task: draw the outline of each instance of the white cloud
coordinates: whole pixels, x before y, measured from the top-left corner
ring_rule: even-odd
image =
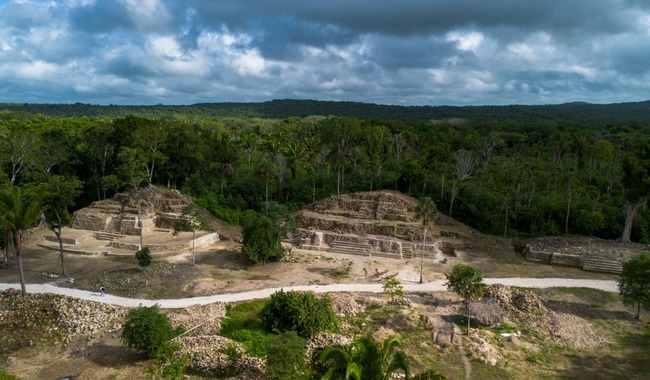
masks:
[[[58,67],[56,65],[42,61],[38,60],[37,61],[26,63],[16,66],[14,72],[17,78],[27,80],[41,80],[50,81],[55,76],[58,71]]]
[[[481,45],[484,40],[483,34],[476,32],[467,32],[463,33],[454,31],[447,34],[446,40],[449,42],[454,42],[459,50],[473,52],[479,49]]]

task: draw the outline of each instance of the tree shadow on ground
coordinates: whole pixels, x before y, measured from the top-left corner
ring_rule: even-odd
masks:
[[[79,357],[84,357],[102,367],[105,367],[117,369],[129,366],[142,360],[146,360],[146,356],[142,354],[132,352],[122,346],[110,345],[102,342],[98,342],[72,355]]]
[[[609,310],[589,304],[585,303],[566,301],[552,300],[548,300],[543,303],[547,308],[556,312],[574,315],[580,317],[590,319],[597,319],[612,320],[610,319],[633,321],[634,317],[630,312],[619,310]]]

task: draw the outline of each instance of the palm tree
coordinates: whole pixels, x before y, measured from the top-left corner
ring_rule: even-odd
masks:
[[[409,379],[409,368],[406,356],[403,351],[395,351],[401,345],[401,341],[395,336],[388,337],[380,346],[372,336],[368,335],[354,341],[349,347],[333,346],[326,347],[320,357],[319,362],[328,369],[321,379],[328,380],[344,379],[349,380],[387,380],[392,378],[393,374],[401,372],[405,374],[405,379]]]
[[[426,248],[426,237],[427,227],[432,220],[435,215],[437,210],[435,204],[430,197],[423,197],[420,201],[416,209],[416,219],[422,221],[423,233],[423,238],[421,260],[420,283],[423,283],[423,261],[424,255]]]
[[[0,190],[0,230],[6,233],[8,239],[14,248],[19,265],[19,272],[22,295],[26,296],[26,288],[22,257],[22,246],[24,231],[28,228],[34,226],[39,219],[41,212],[41,202],[39,201],[25,199],[19,187],[15,186]]]

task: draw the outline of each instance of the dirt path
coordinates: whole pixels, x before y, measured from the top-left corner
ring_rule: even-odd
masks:
[[[461,356],[465,371],[465,378],[466,380],[470,380],[472,377],[472,369],[471,364],[468,358],[463,345],[463,339],[461,335],[458,335],[458,341],[459,353]]]
[[[115,296],[108,294],[103,297],[97,292],[91,292],[77,289],[61,288],[51,284],[27,284],[27,291],[33,293],[55,293],[81,299],[127,307],[150,306],[157,304],[162,308],[167,309],[183,308],[193,305],[201,305],[219,302],[228,303],[249,300],[267,298],[280,289],[302,291],[312,291],[318,293],[343,292],[358,292],[379,293],[383,292],[382,284],[348,284],[312,285],[302,285],[270,288],[244,292],[220,294],[208,296],[179,299],[152,300],[144,299],[134,299]],[[512,286],[535,288],[566,287],[578,287],[593,288],[613,292],[618,292],[616,281],[604,280],[571,279],[553,278],[487,278],[484,283],[491,284],[497,283]],[[408,293],[446,291],[445,280],[437,280],[432,282],[421,284],[403,284],[404,291]],[[20,288],[19,284],[0,283],[0,290],[5,290],[11,288]]]

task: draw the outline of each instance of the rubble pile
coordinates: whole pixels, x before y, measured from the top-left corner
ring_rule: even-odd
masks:
[[[535,315],[545,315],[548,311],[539,297],[531,292],[523,291],[499,284],[494,284],[487,287],[483,297],[495,302],[509,317],[514,317],[514,319],[524,319],[532,314]]]
[[[348,294],[342,293],[332,293],[328,296],[330,296],[332,303],[333,308],[338,316],[355,316],[366,309],[356,301],[354,297]]]
[[[492,366],[496,365],[503,357],[497,348],[494,347],[490,342],[493,338],[493,334],[488,331],[476,330],[468,338],[467,336],[468,341],[466,345],[469,352],[473,357],[482,362]]]
[[[0,326],[15,331],[30,331],[45,329],[45,331],[41,331],[46,339],[50,338],[55,339],[55,343],[67,344],[75,335],[92,334],[103,328],[109,327],[109,333],[121,329],[121,322],[126,314],[126,309],[115,306],[85,301],[59,295],[49,294],[29,294],[25,297],[21,297],[19,290],[10,289],[0,293]],[[24,336],[31,335],[27,332]]]
[[[225,305],[221,303],[214,303],[216,304],[200,305],[191,306],[178,313],[169,315],[169,320],[173,327],[183,326],[186,330],[193,329],[188,332],[187,336],[218,335],[221,329],[220,319],[225,316]]]
[[[494,301],[504,312],[506,318],[517,323],[522,323],[526,325],[533,331],[540,333],[552,343],[572,348],[577,348],[595,347],[605,343],[604,339],[596,333],[591,325],[584,319],[574,315],[565,313],[560,313],[547,309],[540,298],[535,293],[519,290],[502,285],[495,284],[488,286],[484,296]]]
[[[262,359],[248,356],[240,344],[227,338],[220,336],[213,335],[211,336],[184,336],[176,340],[182,348],[176,353],[179,355],[186,355],[190,358],[189,367],[198,371],[221,377],[236,376],[249,379],[264,378],[265,368],[265,363]]]
[[[334,345],[344,346],[344,347],[349,345],[352,343],[352,339],[350,337],[338,334],[327,333],[325,332],[320,332],[313,336],[309,341],[307,347],[307,358],[311,358],[312,361],[319,359],[317,358],[313,358],[314,354],[318,355],[323,348]]]

